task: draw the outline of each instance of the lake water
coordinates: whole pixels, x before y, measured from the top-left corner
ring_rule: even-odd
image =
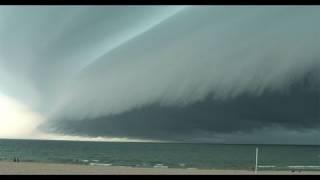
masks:
[[[55,141],[33,140],[0,140],[0,160],[7,161],[12,161],[14,157],[19,157],[21,161],[38,162],[70,163],[103,166],[122,166],[143,167],[166,168],[177,168],[222,169],[226,168],[231,169],[253,169],[255,165],[255,153],[256,147],[259,147],[259,155],[258,162],[260,170],[265,169],[309,169],[311,170],[320,169],[320,146],[309,146],[303,145],[299,146],[287,145],[228,145],[206,144],[168,143],[135,143],[113,142],[93,142],[71,141]]]

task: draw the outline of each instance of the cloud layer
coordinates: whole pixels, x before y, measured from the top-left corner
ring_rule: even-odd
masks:
[[[42,125],[41,130],[80,135],[126,137],[165,140],[197,140],[211,137],[213,142],[216,134],[253,133],[260,129],[280,127],[283,132],[317,128],[319,119],[319,110],[320,26],[315,22],[320,18],[319,7],[303,6],[272,6],[268,7],[242,6],[135,6],[127,7],[110,6],[106,7],[1,7],[0,32],[0,90],[22,101],[35,111],[40,113],[48,120]]]
[[[284,136],[287,130],[293,130],[301,132],[307,129],[316,129],[320,127],[319,117],[320,119],[319,108],[320,102],[319,87],[311,86],[309,77],[293,85],[289,90],[282,92],[268,92],[258,96],[246,95],[241,95],[231,99],[224,99],[222,100],[212,99],[209,95],[205,100],[184,106],[164,106],[158,103],[141,107],[118,114],[91,119],[87,119],[80,121],[72,121],[72,119],[64,119],[56,124],[62,132],[74,133],[89,136],[101,136],[106,135],[118,137],[130,137],[161,140],[190,141],[209,141],[208,137],[212,137],[216,134],[256,133],[256,130],[263,129],[277,129],[282,128]],[[210,140],[216,142],[215,137]]]

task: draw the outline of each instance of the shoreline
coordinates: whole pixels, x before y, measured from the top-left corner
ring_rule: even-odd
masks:
[[[12,175],[17,174],[40,174],[44,175],[49,174],[64,174],[87,175],[85,174],[92,175],[145,175],[255,175],[254,171],[247,170],[219,169],[193,169],[171,168],[151,168],[139,167],[117,166],[101,166],[87,165],[73,164],[53,163],[31,162],[23,162],[15,163],[17,162],[0,161],[0,175],[10,174]],[[263,171],[258,171],[257,175],[294,175],[315,174],[320,175],[320,171],[310,171],[292,172],[289,170],[285,171],[281,170],[261,170]]]

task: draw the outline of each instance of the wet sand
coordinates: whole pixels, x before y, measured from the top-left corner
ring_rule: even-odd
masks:
[[[18,163],[10,162],[0,162],[0,174],[41,174],[45,175],[50,174],[89,174],[96,175],[100,174],[111,175],[156,175],[185,175],[183,174],[190,175],[254,175],[254,171],[242,170],[212,170],[190,169],[185,169],[163,168],[139,168],[133,167],[111,166],[93,166],[85,165],[63,164],[45,163],[23,162]],[[320,171],[304,171],[300,172],[282,171],[259,171],[258,174],[277,175],[275,174],[292,175],[315,174],[320,175]]]

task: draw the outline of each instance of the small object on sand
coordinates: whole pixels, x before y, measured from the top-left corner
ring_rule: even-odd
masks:
[[[15,162],[19,163],[20,161],[21,160],[17,157],[14,157],[13,160],[13,162]]]

